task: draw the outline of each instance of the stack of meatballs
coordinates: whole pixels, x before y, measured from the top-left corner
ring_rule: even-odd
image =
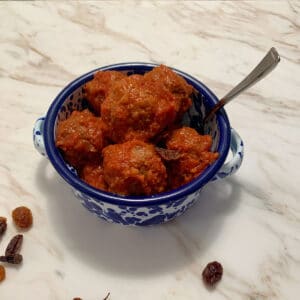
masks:
[[[206,167],[218,158],[218,153],[211,152],[212,138],[208,135],[201,135],[193,128],[180,126],[183,114],[191,107],[191,96],[193,89],[183,78],[162,64],[143,75],[128,75],[115,71],[100,71],[94,74],[94,78],[85,85],[84,89],[89,108],[82,111],[73,111],[69,118],[58,123],[56,134],[56,145],[60,150],[65,160],[77,170],[81,179],[95,188],[121,195],[151,195],[177,188],[189,182],[199,175]],[[157,145],[166,149],[165,156],[158,150]],[[170,156],[168,152],[177,154]]]

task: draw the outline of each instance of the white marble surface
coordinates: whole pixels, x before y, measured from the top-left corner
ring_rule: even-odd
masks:
[[[110,292],[110,300],[225,299],[299,299],[300,289],[300,170],[299,166],[300,92],[300,2],[294,1],[205,2],[181,1],[142,2],[138,1],[108,2],[55,2],[0,2],[0,87],[1,91],[0,122],[0,214],[9,217],[11,210],[18,205],[26,205],[32,209],[34,216],[34,227],[24,234],[23,254],[25,262],[18,268],[7,266],[7,278],[0,286],[0,300],[67,300],[77,296],[87,300],[101,300]],[[244,162],[239,172],[231,178],[207,186],[197,204],[183,216],[168,224],[149,228],[129,228],[108,224],[89,214],[73,196],[69,189],[54,171],[51,165],[34,150],[32,143],[32,127],[35,119],[45,113],[52,100],[65,85],[79,75],[99,66],[126,61],[146,61],[164,63],[192,74],[209,86],[218,96],[222,96],[249,72],[271,46],[275,46],[283,58],[280,65],[271,75],[227,107],[232,125],[244,139],[246,150]],[[201,278],[202,268],[211,260],[219,260],[224,266],[224,277],[213,291],[204,288]],[[0,253],[4,252],[7,242],[17,232],[9,218],[8,230],[0,242]]]

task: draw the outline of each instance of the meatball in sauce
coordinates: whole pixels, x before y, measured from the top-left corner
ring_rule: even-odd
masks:
[[[211,164],[218,158],[218,154],[210,151],[212,144],[212,139],[210,135],[200,135],[195,129],[188,127],[182,127],[171,132],[166,143],[167,149],[173,150],[177,150],[181,155],[179,159],[174,161],[169,162],[169,166],[168,170],[169,174],[169,184],[171,188],[176,188],[191,181],[199,175],[205,168]]]
[[[108,184],[109,191],[123,195],[147,195],[156,194],[164,191],[167,184],[167,171],[160,157],[157,153],[153,145],[137,140],[133,140],[120,144],[110,145],[103,149],[103,168],[104,178]]]
[[[56,132],[56,146],[61,150],[66,161],[76,168],[79,168],[89,161],[99,161],[101,152],[104,146],[106,146],[106,137],[107,127],[101,118],[94,116],[89,110],[84,110],[82,111],[73,111],[70,117],[63,121],[59,122]]]

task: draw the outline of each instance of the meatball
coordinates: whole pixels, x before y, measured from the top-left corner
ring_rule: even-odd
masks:
[[[106,146],[106,131],[107,131],[105,123],[99,117],[95,117],[91,112],[87,110],[80,111],[73,111],[69,118],[59,123],[56,132],[56,146],[61,150],[66,161],[77,169],[87,162],[95,162],[99,160],[103,147]]]
[[[157,85],[161,85],[172,93],[175,98],[176,110],[177,115],[176,119],[179,120],[186,111],[191,107],[192,101],[190,97],[194,88],[186,82],[185,79],[178,75],[173,71],[169,68],[163,65],[160,65],[149,72],[145,74],[145,80],[154,82]]]
[[[108,93],[108,94],[101,107],[101,113],[104,121],[108,124],[110,138],[116,143],[137,139],[145,141],[148,141],[174,122],[176,116],[175,97],[161,85],[145,81],[143,76],[139,75],[132,75],[114,83]]]
[[[154,146],[145,142],[136,140],[132,140],[121,144],[110,145],[103,149],[103,160],[104,178],[108,185],[108,191],[124,195],[147,195],[159,193],[165,190],[167,183],[167,174],[166,169],[161,159],[156,152]]]
[[[171,132],[166,143],[167,148],[170,149],[179,151],[181,155],[179,159],[174,161],[169,162],[169,184],[171,188],[177,188],[184,184],[189,182],[198,176],[206,167],[214,162],[218,157],[218,153],[214,153],[210,151],[212,143],[212,138],[208,135],[200,135],[195,129],[188,127],[182,127]]]
[[[80,175],[81,179],[87,183],[95,188],[103,190],[107,190],[107,185],[104,179],[103,171],[103,167],[99,164],[87,163],[82,169],[80,173]]]
[[[95,74],[93,80],[92,80],[85,84],[85,96],[87,100],[94,112],[98,115],[100,115],[101,107],[101,105],[106,96],[108,92],[108,91],[113,83],[114,82],[125,77],[126,77],[126,75],[120,72],[114,71],[100,71],[96,73]]]

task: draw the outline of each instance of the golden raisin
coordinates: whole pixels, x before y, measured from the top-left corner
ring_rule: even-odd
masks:
[[[3,265],[0,265],[0,282],[2,282],[5,278],[6,274],[5,269]]]
[[[24,206],[22,206],[15,208],[12,212],[12,217],[14,222],[16,226],[20,228],[25,229],[29,228],[32,224],[33,220],[32,214],[30,209]]]

